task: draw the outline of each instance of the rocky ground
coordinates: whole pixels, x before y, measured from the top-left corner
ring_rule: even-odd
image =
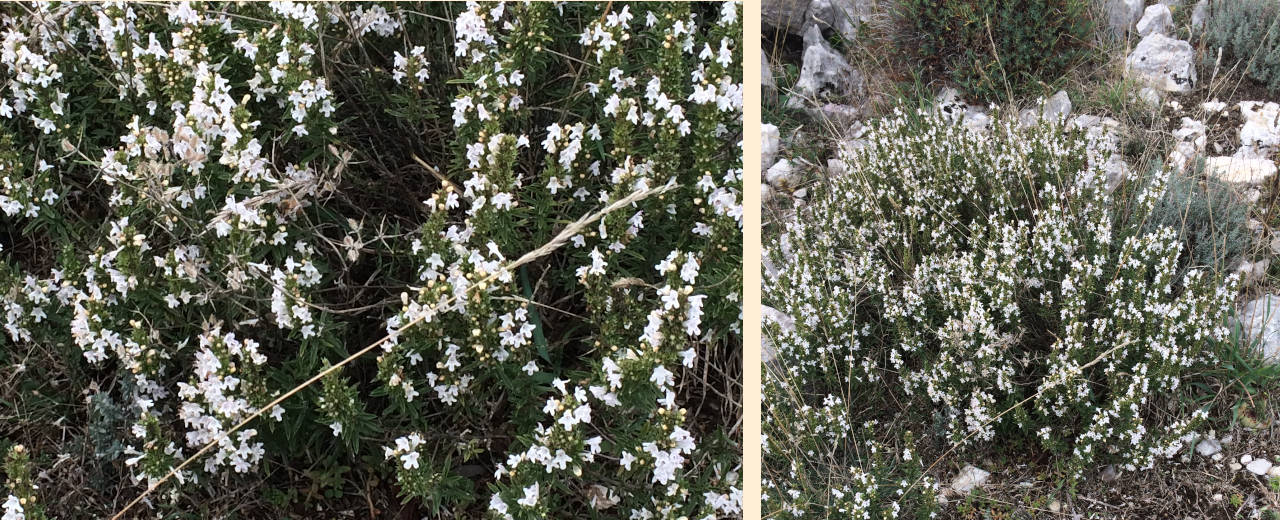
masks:
[[[1058,517],[1263,518],[1280,508],[1280,388],[1280,258],[1280,181],[1275,160],[1280,156],[1280,104],[1277,97],[1240,75],[1239,67],[1195,38],[1205,21],[1207,1],[1108,0],[1099,2],[1100,44],[1111,58],[1102,65],[1079,73],[1066,88],[1046,97],[991,106],[943,83],[928,84],[928,98],[906,99],[892,86],[910,65],[884,58],[884,32],[894,30],[884,3],[873,0],[765,0],[762,11],[765,36],[762,88],[765,93],[762,200],[765,204],[766,240],[828,177],[846,175],[846,157],[867,143],[859,138],[866,120],[894,109],[913,110],[916,102],[976,132],[984,132],[1000,118],[1024,125],[1051,118],[1086,131],[1092,145],[1090,157],[1109,173],[1113,188],[1137,172],[1161,167],[1183,172],[1203,161],[1203,173],[1232,187],[1239,204],[1248,204],[1254,248],[1231,264],[1245,279],[1239,300],[1239,330],[1259,351],[1263,363],[1233,381],[1224,381],[1222,394],[1210,404],[1221,432],[1208,431],[1190,454],[1147,473],[1125,474],[1110,466],[1102,467],[1072,495],[1055,483],[1044,461],[1018,460],[1001,455],[974,461],[945,461],[938,475],[949,503],[947,517]],[[790,318],[766,306],[764,318],[786,325]],[[1100,103],[1100,91],[1118,102]],[[768,364],[773,359],[766,343],[764,357]]]

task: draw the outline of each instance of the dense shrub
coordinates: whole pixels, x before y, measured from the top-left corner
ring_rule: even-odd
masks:
[[[1245,226],[1248,215],[1248,206],[1238,200],[1230,187],[1210,177],[1201,180],[1198,172],[1172,174],[1166,191],[1144,223],[1144,231],[1153,232],[1164,226],[1179,231],[1178,239],[1185,244],[1179,263],[1182,273],[1192,268],[1226,269],[1246,253],[1251,242],[1251,237]]]
[[[767,249],[777,274],[765,276],[764,301],[795,321],[793,330],[773,319],[763,329],[776,346],[776,359],[764,382],[766,510],[872,518],[901,509],[930,512],[934,485],[919,475],[950,446],[958,448],[944,468],[992,445],[1052,456],[1072,476],[1096,464],[1115,463],[1126,469],[1146,468],[1184,448],[1203,411],[1191,409],[1178,396],[1185,377],[1202,368],[1228,339],[1224,321],[1232,306],[1234,281],[1207,269],[1191,269],[1181,284],[1174,284],[1184,246],[1174,228],[1142,226],[1166,189],[1167,173],[1131,181],[1138,193],[1132,205],[1118,204],[1108,187],[1104,156],[1089,160],[1087,136],[1050,122],[1028,129],[1000,121],[987,136],[922,112],[912,117],[900,113],[872,124],[867,147],[846,158],[850,173],[833,181]]]
[[[1265,84],[1270,91],[1280,93],[1280,5],[1271,0],[1228,0],[1211,2],[1204,32],[1205,41],[1213,48],[1223,48],[1228,56],[1244,62],[1243,70],[1249,76]]]
[[[934,77],[948,77],[967,93],[987,101],[1006,101],[1008,96],[1043,93],[1042,82],[1050,82],[1062,76],[1068,68],[1089,58],[1092,27],[1087,0],[901,0],[898,4],[898,16],[905,31],[899,42],[900,51],[921,62]]]
[[[130,515],[275,518],[352,509],[417,516],[714,518],[740,516],[740,407],[742,112],[741,5],[734,3],[273,3],[5,5],[0,108],[0,289],[6,311],[0,361],[16,375],[0,389],[5,416],[24,418],[4,427],[4,445],[21,442],[43,481],[35,493],[51,517],[107,517],[208,445],[214,448],[166,482]],[[26,481],[11,473],[7,491],[26,501]],[[324,370],[325,377],[275,406],[271,403]],[[606,208],[600,221],[573,223]],[[369,345],[373,353],[342,364]]]

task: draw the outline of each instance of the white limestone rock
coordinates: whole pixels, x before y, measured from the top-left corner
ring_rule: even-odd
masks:
[[[762,160],[761,164],[764,166],[771,166],[774,162],[780,147],[780,136],[778,127],[772,124],[765,123],[761,125],[762,137]]]
[[[1137,34],[1144,37],[1150,34],[1168,34],[1169,30],[1173,23],[1172,14],[1168,6],[1161,4],[1156,4],[1146,8],[1141,18],[1137,23],[1135,27]]]
[[[785,33],[802,34],[807,24],[807,13],[811,0],[762,0],[760,5],[761,13],[761,22],[764,27]]]
[[[874,5],[872,0],[811,0],[808,7],[806,23],[812,23],[821,28],[832,30],[848,43],[856,40],[858,27],[866,17],[874,12]]]
[[[1197,79],[1194,63],[1195,51],[1188,42],[1168,37],[1158,33],[1152,33],[1142,39],[1125,61],[1125,72],[1152,87],[1168,92],[1186,92],[1192,89]]]
[[[1268,294],[1247,303],[1241,311],[1238,318],[1251,343],[1256,342],[1264,358],[1274,363],[1280,363],[1280,296]]]
[[[1205,162],[1205,169],[1207,173],[1225,182],[1237,184],[1257,185],[1262,183],[1276,174],[1277,168],[1274,162],[1268,159],[1255,159],[1235,157],[1218,156],[1207,158]]]
[[[1256,475],[1261,476],[1265,475],[1272,469],[1273,465],[1271,462],[1266,459],[1258,458],[1248,463],[1244,468]]]
[[[1123,37],[1132,30],[1144,12],[1144,0],[1104,0],[1104,11],[1107,16],[1107,24],[1113,34],[1118,37]]]
[[[1244,123],[1240,131],[1241,148],[1235,155],[1239,157],[1250,158],[1268,158],[1280,145],[1280,104],[1272,102],[1246,101],[1238,103]]]
[[[846,59],[826,42],[817,26],[811,26],[805,34],[805,49],[799,78],[793,88],[793,93],[788,106],[797,109],[806,106],[818,106],[829,97],[843,98],[861,89],[861,75],[848,63]]]

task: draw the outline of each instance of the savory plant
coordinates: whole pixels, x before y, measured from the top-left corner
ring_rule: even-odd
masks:
[[[1230,339],[1225,323],[1233,302],[1235,280],[1220,271],[1193,264],[1182,278],[1183,235],[1169,226],[1143,226],[1166,190],[1168,171],[1128,180],[1113,193],[1102,166],[1108,158],[1081,132],[1051,121],[1027,128],[999,117],[989,132],[971,129],[928,112],[898,113],[873,123],[865,148],[842,157],[851,173],[837,178],[766,249],[772,268],[765,274],[764,302],[780,312],[764,324],[774,354],[764,384],[766,510],[818,516],[836,514],[872,518],[932,512],[938,486],[932,465],[940,456],[964,456],[990,446],[1019,446],[1055,457],[1070,476],[1100,464],[1114,463],[1128,470],[1147,468],[1185,448],[1204,413],[1177,397],[1186,377],[1205,367]]]
[[[363,507],[370,480],[424,512],[502,518],[585,517],[712,518],[741,516],[740,405],[742,166],[742,7],[735,3],[182,3],[170,4],[17,4],[4,7],[3,87],[0,98],[0,217],[7,365],[31,362],[24,378],[67,366],[70,375],[48,391],[94,423],[74,426],[75,443],[92,443],[97,457],[71,456],[70,467],[85,467],[132,497],[151,492],[143,507],[183,511],[253,490],[261,497],[254,514],[271,516],[317,503],[297,495],[296,472],[323,488],[333,508],[350,495]],[[117,513],[116,491],[60,501],[39,499],[51,516]],[[25,441],[38,467],[66,449],[24,429],[5,438]],[[55,471],[42,489],[8,486],[20,502],[60,485]],[[31,506],[6,507],[6,518],[34,518]]]

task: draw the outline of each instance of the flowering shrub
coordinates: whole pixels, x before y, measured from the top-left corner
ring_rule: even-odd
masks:
[[[713,518],[740,516],[740,388],[742,172],[741,5],[736,3],[236,4],[186,2],[168,5],[40,3],[5,7],[0,125],[1,292],[5,295],[6,364],[37,358],[71,371],[65,386],[45,388],[94,422],[77,426],[91,459],[32,437],[26,443],[39,457],[72,452],[66,468],[83,467],[132,496],[157,488],[140,507],[186,510],[257,490],[254,516],[272,517],[316,501],[298,490],[325,488],[329,507],[407,508],[465,517],[522,518],[562,517]],[[83,490],[60,503],[43,498],[51,516],[116,513],[115,490],[88,499]],[[10,472],[9,492],[21,502],[5,514],[31,518],[36,497],[61,484],[55,471],[38,491]]]
[[[873,124],[866,148],[843,157],[851,173],[836,179],[767,249],[769,263],[777,268],[765,276],[764,303],[781,311],[763,327],[777,355],[765,377],[765,510],[819,516],[835,512],[860,518],[893,517],[900,511],[931,512],[937,484],[920,474],[950,446],[964,453],[988,447],[1032,444],[1076,474],[1096,464],[1114,463],[1130,470],[1149,467],[1184,448],[1204,411],[1185,409],[1177,395],[1184,378],[1200,369],[1229,338],[1224,323],[1233,303],[1235,280],[1195,266],[1180,278],[1182,244],[1170,226],[1143,227],[1166,188],[1167,171],[1108,190],[1105,156],[1090,158],[1088,136],[1051,121],[1026,130],[1002,120],[987,135],[929,114],[896,114]]]

